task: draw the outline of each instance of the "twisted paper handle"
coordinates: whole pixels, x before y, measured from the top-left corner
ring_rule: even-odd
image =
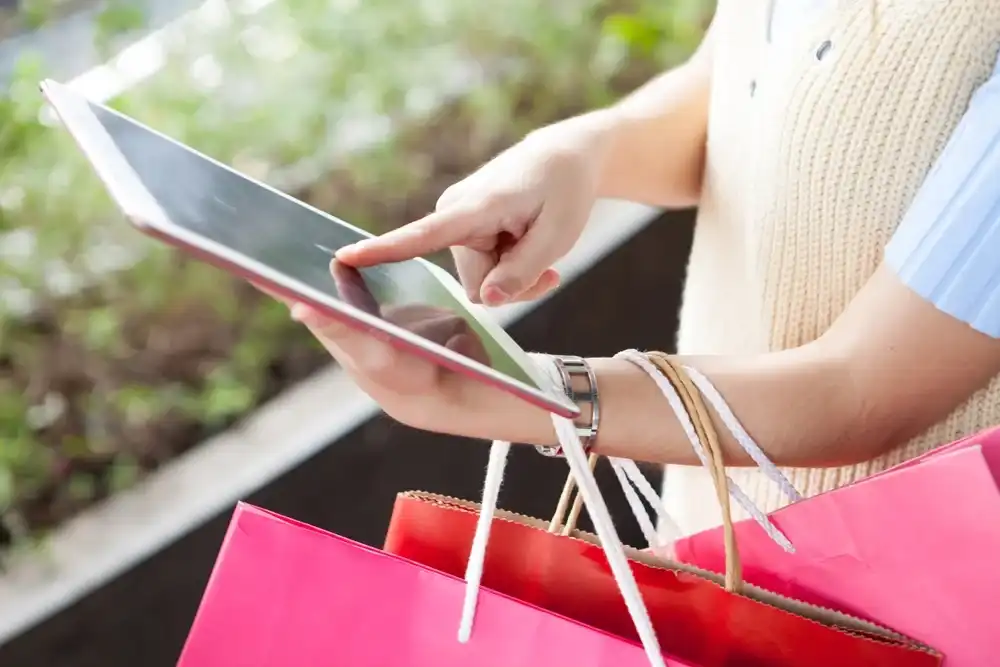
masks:
[[[742,587],[742,576],[728,500],[731,495],[754,515],[772,538],[790,551],[792,545],[727,477],[717,432],[701,397],[704,392],[738,441],[770,477],[776,478],[793,500],[799,497],[792,486],[759,449],[732,414],[725,402],[704,376],[689,376],[690,371],[661,353],[642,354],[629,350],[621,355],[650,374],[674,409],[699,458],[712,475],[723,513],[727,559],[726,588],[736,592]],[[596,454],[588,457],[571,420],[552,415],[556,434],[571,471],[549,530],[556,531],[568,505],[574,482],[579,485],[580,494],[563,528],[563,534],[571,533],[582,506],[586,503],[600,542],[651,665],[657,667],[665,665],[656,635],[604,500],[597,486],[592,470],[597,460]],[[491,522],[495,512],[510,443],[495,441],[491,448],[482,502],[466,574],[466,589],[458,640],[465,643],[471,636]],[[651,545],[655,540],[654,531],[631,484],[636,486],[655,509],[662,509],[658,496],[632,461],[613,458],[612,464],[631,508]],[[562,389],[554,383],[553,390]]]
[[[592,471],[592,466],[571,420],[552,414],[556,435],[571,471],[571,475],[579,485],[582,502],[586,503],[601,545],[650,663],[654,667],[667,667],[647,610],[643,602],[622,545]],[[460,642],[467,642],[471,636],[491,523],[496,511],[499,492],[510,446],[509,442],[495,441],[491,447],[481,507],[466,572],[466,589],[458,637]],[[552,385],[551,390],[562,391],[562,386]]]
[[[633,460],[610,457],[610,461],[632,511],[649,546],[658,548],[658,554],[669,553],[668,547],[682,532],[678,525],[663,508],[660,496],[651,486]],[[708,378],[695,369],[685,366],[681,370],[695,386],[694,394],[706,398],[738,443],[757,464],[763,473],[778,485],[781,491],[794,503],[802,498],[787,478],[766,456],[732,412],[727,403]],[[672,382],[652,359],[668,360],[660,363],[675,363],[664,353],[652,352],[647,355],[633,350],[626,350],[615,356],[630,361],[651,376],[668,400],[700,461],[707,469],[711,470],[712,460],[695,430],[689,410]],[[795,552],[792,543],[749,498],[735,482],[727,476],[726,481],[732,498],[758,522],[771,539],[788,552]],[[569,535],[574,530],[582,508],[582,498],[577,494],[568,518],[563,520],[575,486],[575,481],[571,473],[567,479],[548,531]],[[632,486],[638,488],[645,500],[657,515],[661,528],[659,534],[654,530],[647,513]],[[597,459],[596,455],[591,455],[590,468],[594,468]]]
[[[625,458],[609,457],[608,459],[634,516],[649,547],[665,546],[680,536],[681,532],[675,521],[665,512],[660,495],[651,485],[634,461]],[[570,535],[575,528],[583,507],[583,497],[579,493],[573,499],[573,493],[576,488],[576,481],[573,475],[569,472],[548,529],[550,533],[558,532],[564,536]],[[552,386],[560,389],[562,380],[554,365],[543,355],[532,355]],[[670,536],[664,543],[651,521],[636,490],[654,511],[663,531]],[[599,457],[595,454],[591,454],[588,459],[589,469],[594,470]],[[572,498],[572,508],[568,506]],[[568,518],[566,512],[570,508]]]
[[[702,396],[707,399],[738,443],[758,465],[763,473],[778,485],[781,490],[793,502],[800,500],[801,496],[781,471],[770,461],[734,415],[726,402],[708,379],[696,369],[679,365],[667,355],[660,352],[640,353],[634,350],[627,350],[617,355],[636,365],[650,375],[670,404],[696,454],[704,467],[711,473],[713,464],[704,439],[700,437],[692,422],[693,416],[682,396],[689,393],[702,404]],[[790,541],[727,475],[725,479],[730,495],[761,526],[771,539],[788,552],[794,552],[794,548]],[[695,385],[688,392],[681,392],[664,371],[664,366],[677,369],[668,373],[681,374]],[[706,428],[715,433],[714,425],[706,413]]]

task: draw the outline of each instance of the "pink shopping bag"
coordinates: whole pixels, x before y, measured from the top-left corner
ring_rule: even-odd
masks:
[[[997,566],[1000,550],[1000,428],[996,428],[939,449],[858,483],[789,506],[773,514],[772,520],[793,543],[797,553],[784,553],[751,521],[737,527],[746,581],[778,593],[879,621],[943,652],[947,667],[986,667],[1000,664],[997,639],[1000,635],[1000,570]],[[677,545],[677,559],[715,571],[724,569],[724,552],[720,530],[712,530],[681,540]]]
[[[649,664],[641,646],[484,589],[479,598],[474,630],[469,643],[458,643],[457,634],[465,584],[457,578],[246,504],[238,505],[179,663],[179,667],[522,667],[571,664],[575,667],[642,667]],[[696,667],[677,660],[667,660],[669,667]]]

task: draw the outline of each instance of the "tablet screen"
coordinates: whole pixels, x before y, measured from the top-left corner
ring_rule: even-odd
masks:
[[[332,254],[341,247],[367,237],[354,228],[269,189],[109,109],[79,98],[72,105],[85,104],[170,222],[235,251],[324,294],[412,332],[425,341],[445,347],[564,405],[564,400],[540,389],[537,371],[530,367],[530,359],[498,325],[476,313],[452,277],[417,260],[356,269],[334,262],[331,267]],[[73,134],[85,131],[84,123],[73,124],[66,96],[77,97],[62,86],[45,92]],[[101,157],[85,150],[97,167]],[[85,138],[77,137],[83,147]],[[452,281],[451,290],[444,281]]]

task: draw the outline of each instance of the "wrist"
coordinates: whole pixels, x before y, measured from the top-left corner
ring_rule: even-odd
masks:
[[[444,392],[445,398],[434,410],[424,411],[431,423],[425,426],[415,425],[428,430],[484,440],[499,440],[519,444],[549,447],[558,444],[550,413],[545,409],[537,406],[505,390],[456,374],[449,374],[449,383]]]
[[[556,356],[532,354],[536,366],[547,376],[547,386],[562,392],[578,409],[578,414],[574,420],[575,432],[586,452],[593,448],[600,426],[600,399],[595,374],[589,362],[581,357],[560,355]],[[558,447],[537,447],[539,453],[549,456],[562,456],[562,441]]]
[[[583,158],[591,167],[595,174],[603,174],[606,170],[609,152],[615,141],[615,135],[619,121],[614,108],[610,107],[588,112],[538,129],[528,134],[524,139],[525,143],[542,145],[556,150],[575,153]]]
[[[643,199],[633,185],[633,181],[642,181],[644,176],[636,172],[636,162],[644,157],[637,150],[637,142],[641,145],[649,133],[648,120],[630,113],[627,108],[611,106],[568,119],[541,129],[529,136],[528,141],[536,141],[546,146],[572,151],[583,157],[593,175],[594,194],[596,198]]]
[[[502,440],[541,447],[555,447],[559,445],[549,412],[507,392],[473,381],[469,382],[476,387],[471,391],[464,389],[463,399],[464,409],[456,412],[471,421],[461,425],[459,434],[490,440]],[[626,448],[630,447],[629,439],[632,432],[643,428],[629,420],[636,413],[628,403],[634,397],[637,382],[643,385],[648,382],[643,373],[627,361],[611,358],[589,358],[585,360],[593,373],[600,413],[600,419],[593,443],[594,450],[606,455],[617,455],[624,442]]]

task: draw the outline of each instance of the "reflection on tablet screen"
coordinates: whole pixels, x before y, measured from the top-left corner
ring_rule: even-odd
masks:
[[[491,361],[481,337],[477,333],[459,313],[442,307],[416,304],[382,307],[369,290],[359,270],[334,260],[331,264],[332,275],[340,297],[346,302],[359,309],[410,331],[424,338],[491,367]]]

